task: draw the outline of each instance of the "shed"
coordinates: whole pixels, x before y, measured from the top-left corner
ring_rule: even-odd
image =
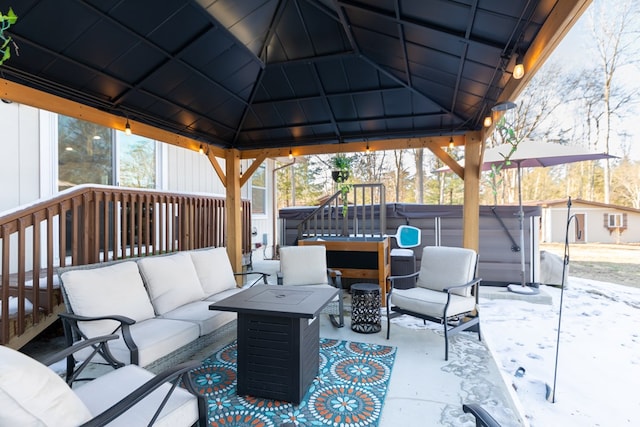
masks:
[[[587,201],[580,199],[572,199],[571,215],[575,217],[575,221],[570,221],[568,235],[570,243],[640,243],[640,209],[598,202]],[[546,242],[564,242],[567,229],[567,199],[539,202],[538,205],[542,208],[541,223],[541,241]]]

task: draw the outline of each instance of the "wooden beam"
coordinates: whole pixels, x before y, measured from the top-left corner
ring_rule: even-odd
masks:
[[[226,243],[228,255],[234,272],[238,272],[242,271],[242,222],[240,180],[239,174],[240,168],[240,155],[238,150],[234,149],[228,149],[225,156],[227,184],[226,187]],[[238,275],[238,285],[242,286],[242,278]]]
[[[250,167],[243,174],[240,178],[240,185],[241,187],[245,185],[248,180],[255,172],[260,166],[267,157],[265,153],[262,153],[261,155],[254,159],[254,160]]]
[[[0,79],[0,98],[41,109],[86,121],[122,131],[125,131],[126,118],[91,107],[15,83],[5,79]],[[169,144],[195,151],[199,151],[202,142],[129,119],[129,123],[134,134]],[[224,149],[209,145],[209,152],[219,157],[225,157]]]
[[[223,186],[224,187],[226,188],[227,184],[227,180],[225,174],[220,165],[218,161],[218,159],[210,150],[208,153],[207,151],[207,156],[215,171]]]
[[[464,200],[463,205],[463,247],[473,249],[478,251],[479,247],[479,197],[481,162],[483,149],[482,138],[470,138],[465,144]]]
[[[358,152],[365,152],[367,145],[374,151],[404,149],[411,149],[437,147],[444,147],[449,145],[451,137],[453,138],[455,146],[464,146],[465,135],[448,135],[443,136],[391,139],[366,141],[343,143],[334,143],[318,145],[306,146],[283,147],[266,149],[257,149],[245,150],[241,152],[241,159],[252,159],[264,154],[267,158],[288,157],[290,149],[294,157],[306,155],[323,154]],[[472,135],[477,132],[471,132]]]

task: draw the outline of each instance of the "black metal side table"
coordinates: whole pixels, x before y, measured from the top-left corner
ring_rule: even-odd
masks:
[[[379,285],[372,283],[356,283],[351,286],[352,302],[351,325],[351,329],[356,332],[363,333],[378,333],[381,329],[381,315],[380,313],[381,301]]]

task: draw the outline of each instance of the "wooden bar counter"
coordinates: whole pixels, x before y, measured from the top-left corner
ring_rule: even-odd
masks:
[[[341,271],[343,277],[347,278],[371,280],[376,281],[380,287],[381,305],[386,307],[387,279],[390,274],[390,248],[389,237],[323,237],[298,240],[298,245],[325,245],[327,253],[327,266]]]

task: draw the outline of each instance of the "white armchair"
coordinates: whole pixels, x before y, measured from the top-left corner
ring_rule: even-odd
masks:
[[[116,339],[117,334],[83,341],[58,353],[41,363],[15,350],[0,345],[0,426],[54,426],[58,427],[85,426],[165,426],[169,427],[180,426],[207,426],[207,410],[204,396],[198,395],[188,372],[198,367],[200,362],[188,363],[176,366],[156,376],[137,365],[129,365],[109,372],[94,380],[73,388],[69,387],[64,380],[45,365],[63,359],[75,351],[92,347],[108,352],[107,340]],[[178,387],[181,383],[186,388]]]
[[[387,340],[390,335],[390,320],[392,316],[391,311],[401,314],[405,314],[444,325],[445,349],[445,360],[448,360],[449,336],[453,335],[464,330],[475,330],[481,340],[479,323],[478,300],[479,284],[482,279],[477,278],[478,255],[474,250],[454,247],[428,246],[423,249],[420,271],[410,275],[390,277],[391,289],[387,296]],[[408,289],[394,289],[394,282],[399,279],[417,277],[416,287]]]
[[[341,279],[341,274],[338,270],[328,269],[326,259],[326,248],[320,245],[316,246],[289,246],[280,248],[280,270],[277,276],[277,285],[303,286],[332,286],[339,289],[338,295],[324,308],[322,312],[329,315],[332,324],[336,327],[343,327],[344,323],[342,286]]]

